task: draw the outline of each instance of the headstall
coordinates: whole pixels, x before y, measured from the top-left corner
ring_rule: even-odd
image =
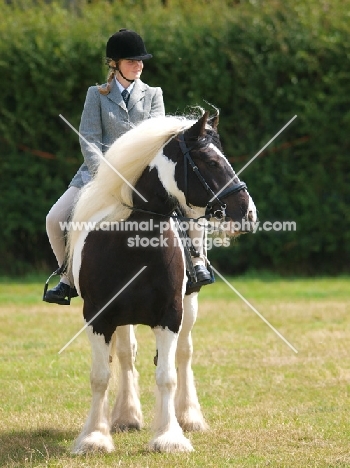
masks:
[[[222,199],[234,193],[238,192],[247,188],[245,182],[241,181],[232,184],[220,193],[218,197],[209,186],[191,157],[190,153],[197,145],[189,147],[187,145],[184,137],[184,133],[178,134],[178,141],[184,157],[184,184],[185,186],[184,191],[186,203],[187,203],[188,171],[187,161],[206,191],[211,196],[206,206],[206,217],[214,217],[220,220],[224,219],[226,216],[226,203],[223,202]],[[216,203],[220,204],[220,208],[214,211],[214,204]]]

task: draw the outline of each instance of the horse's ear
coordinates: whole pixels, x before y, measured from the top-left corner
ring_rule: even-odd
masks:
[[[205,112],[203,115],[193,126],[186,130],[185,135],[186,140],[190,140],[198,139],[204,136],[206,132],[205,128],[208,120],[209,112]]]
[[[208,118],[208,122],[212,128],[216,131],[219,123],[219,112],[216,113],[216,114],[209,119]]]

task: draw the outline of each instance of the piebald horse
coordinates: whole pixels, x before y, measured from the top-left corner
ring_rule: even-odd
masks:
[[[91,386],[92,402],[89,415],[73,449],[73,453],[84,453],[96,450],[110,452],[115,449],[111,431],[142,428],[143,420],[138,389],[138,375],[135,365],[137,346],[133,325],[140,324],[148,325],[154,332],[157,350],[155,375],[157,390],[153,437],[148,446],[151,450],[165,452],[187,452],[194,449],[183,431],[201,431],[207,429],[197,396],[191,364],[193,351],[191,331],[197,317],[199,289],[185,292],[188,281],[184,246],[176,212],[189,219],[222,217],[230,235],[238,235],[241,231],[229,228],[240,222],[255,222],[256,209],[244,182],[239,180],[223,153],[217,131],[218,115],[210,118],[206,112],[198,119],[167,116],[146,120],[119,138],[108,150],[93,180],[82,190],[73,214],[72,222],[90,222],[90,228],[69,231],[68,242],[70,265],[75,285],[84,302],[83,313],[92,350]],[[109,416],[108,391],[112,362],[119,361],[119,385],[114,408]]]

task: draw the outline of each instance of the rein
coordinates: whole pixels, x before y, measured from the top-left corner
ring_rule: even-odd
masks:
[[[200,172],[189,153],[197,146],[195,145],[188,147],[185,140],[183,131],[178,137],[177,141],[179,142],[180,148],[184,157],[184,178],[185,182],[184,190],[185,200],[187,204],[188,170],[188,162],[202,185],[210,197],[206,207],[205,215],[197,218],[186,217],[180,215],[181,211],[180,209],[173,209],[167,214],[163,214],[140,208],[132,207],[125,205],[129,209],[134,212],[140,212],[183,221],[192,221],[198,223],[200,219],[204,219],[208,220],[214,217],[219,221],[222,221],[226,216],[226,203],[223,202],[222,199],[234,193],[238,192],[247,188],[245,182],[241,181],[238,183],[234,183],[223,191],[221,193],[219,198],[210,187]],[[214,211],[214,203],[218,203],[220,205],[220,209]]]
[[[191,157],[190,153],[195,147],[195,145],[188,147],[185,141],[184,132],[179,135],[178,141],[184,157],[184,174],[185,186],[184,191],[186,203],[187,201],[187,195],[188,177],[187,162],[188,162],[202,185],[213,201],[209,201],[206,206],[206,218],[210,217],[214,217],[219,220],[225,218],[226,214],[226,204],[220,199],[242,190],[247,188],[246,184],[242,181],[235,183],[228,187],[220,194],[220,198],[217,196],[209,186]],[[216,201],[220,205],[220,209],[215,211],[213,206]]]
[[[210,213],[205,215],[197,218],[187,217],[178,214],[174,214],[177,208],[176,208],[170,212],[172,213],[164,214],[147,210],[141,208],[131,207],[125,204],[123,205],[128,208],[134,212],[138,212],[155,215],[166,218],[170,218],[183,221],[192,221],[196,223],[200,221],[198,220],[204,219],[209,220],[211,217]]]

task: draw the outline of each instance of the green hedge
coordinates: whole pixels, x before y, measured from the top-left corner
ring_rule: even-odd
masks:
[[[146,63],[143,79],[151,85],[160,85],[163,89],[167,113],[187,113],[193,105],[208,107],[205,100],[220,108],[220,134],[225,152],[237,171],[253,156],[297,113],[298,117],[242,174],[257,205],[261,221],[295,220],[298,232],[264,232],[242,237],[228,249],[222,248],[211,251],[210,258],[225,272],[235,273],[250,269],[272,269],[285,273],[330,273],[350,271],[350,170],[349,155],[350,87],[349,0],[318,1],[314,0],[259,1],[165,2],[155,1],[94,2],[80,9],[77,14],[54,3],[19,7],[0,4],[0,71],[2,90],[0,97],[0,199],[3,227],[0,243],[1,273],[21,273],[30,269],[52,269],[56,265],[45,234],[45,216],[50,207],[63,191],[82,161],[77,136],[57,115],[62,114],[77,128],[88,86],[105,80],[106,69],[103,64],[104,47],[107,36],[121,27],[133,28],[143,36],[155,59]]]

